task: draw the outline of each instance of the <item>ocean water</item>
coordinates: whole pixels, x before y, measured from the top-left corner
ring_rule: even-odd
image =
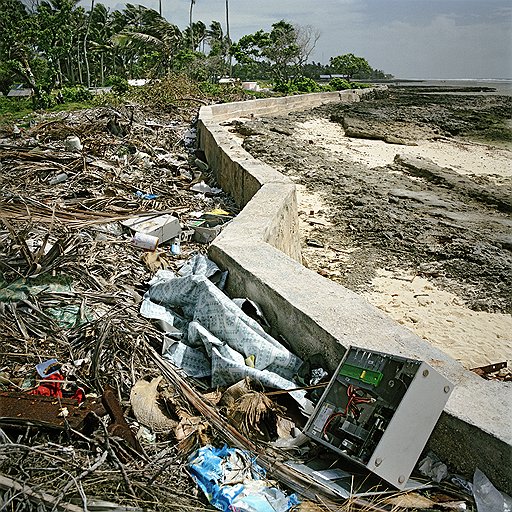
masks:
[[[487,94],[508,95],[512,96],[512,79],[420,79],[411,79],[413,80],[395,81],[396,85],[403,86],[426,86],[433,87],[437,86],[442,87],[485,87],[494,88],[495,92],[471,93],[461,93],[464,94]]]

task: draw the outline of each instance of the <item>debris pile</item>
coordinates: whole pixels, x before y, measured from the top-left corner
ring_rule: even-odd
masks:
[[[293,353],[284,339],[275,336],[258,305],[247,298],[231,300],[222,292],[228,276],[204,256],[208,244],[237,213],[236,205],[214,183],[203,154],[196,149],[194,125],[164,116],[147,119],[135,104],[43,118],[22,132],[0,138],[0,506],[1,510],[209,510],[210,505],[222,510],[288,511],[307,498],[327,505],[349,499],[356,507],[369,507],[368,489],[384,497],[397,492],[365,469],[363,458],[376,446],[404,394],[408,391],[421,363],[375,354],[357,349],[333,376],[319,355]],[[471,500],[460,488],[443,489],[451,502]],[[391,510],[398,503],[389,501],[376,510]],[[425,485],[418,480],[403,492]],[[328,390],[341,388],[332,401]],[[341,469],[343,456],[353,459]]]
[[[212,182],[207,167],[200,170],[195,163],[195,130],[190,127],[190,118],[176,121],[177,115],[148,120],[136,107],[124,106],[45,116],[20,134],[3,133],[0,142],[0,463],[2,507],[31,510],[39,504],[40,510],[106,509],[105,501],[133,506],[133,510],[175,506],[202,508],[205,504],[194,496],[194,486],[185,470],[184,459],[196,445],[195,434],[202,443],[213,440],[210,427],[167,385],[162,386],[166,404],[177,402],[175,426],[182,433],[175,434],[163,424],[153,429],[159,419],[155,408],[149,417],[130,411],[130,396],[135,397],[142,379],[162,379],[146,348],[161,341],[161,334],[152,322],[139,315],[139,305],[148,281],[157,269],[176,268],[193,253],[205,252],[207,245],[196,242],[188,225],[207,213],[221,211],[229,219],[238,209],[223,192],[214,197],[189,190],[195,183]],[[161,237],[154,252],[142,249],[133,242],[138,231],[123,224],[130,220],[165,220],[173,238]],[[55,372],[41,373],[41,363],[54,366]]]

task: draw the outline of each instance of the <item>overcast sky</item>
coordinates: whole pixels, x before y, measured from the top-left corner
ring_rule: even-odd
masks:
[[[261,29],[269,30],[272,24],[282,19],[301,25],[310,25],[320,30],[321,35],[311,59],[327,63],[330,57],[350,52],[366,58],[373,67],[403,78],[512,78],[512,3],[507,0],[274,0],[229,0],[231,39],[236,40],[241,36]],[[225,28],[225,0],[196,0],[194,8],[194,20],[200,20],[208,24],[217,19]],[[162,0],[163,16],[182,29],[187,26],[190,0]],[[116,0],[96,0],[113,8],[122,8],[124,4]],[[158,10],[158,0],[131,1]],[[82,3],[87,6],[87,0]]]

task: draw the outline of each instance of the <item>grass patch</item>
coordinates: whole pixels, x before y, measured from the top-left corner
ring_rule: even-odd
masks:
[[[33,113],[32,104],[30,99],[20,98],[12,98],[0,97],[0,126],[4,126],[11,125],[18,122],[25,117]]]
[[[50,108],[43,110],[34,110],[31,99],[27,98],[12,98],[0,97],[0,129],[9,131],[12,127],[15,124],[21,127],[28,127],[32,118],[38,113],[43,112],[54,112],[71,111],[94,107],[94,100],[85,102],[72,102],[56,105]]]

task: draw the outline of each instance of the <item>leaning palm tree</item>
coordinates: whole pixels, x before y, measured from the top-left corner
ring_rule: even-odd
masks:
[[[123,12],[123,21],[118,15],[118,32],[111,39],[115,46],[128,56],[127,60],[139,63],[141,56],[148,54],[148,50],[155,52],[154,66],[152,70],[153,74],[157,76],[170,70],[173,58],[181,46],[183,37],[181,32],[177,26],[170,23],[153,10],[142,6],[134,6],[128,3]]]
[[[189,25],[191,40],[191,50],[194,51],[195,49],[194,39],[193,30],[193,7],[196,1],[197,0],[191,0],[190,2],[189,21]]]

